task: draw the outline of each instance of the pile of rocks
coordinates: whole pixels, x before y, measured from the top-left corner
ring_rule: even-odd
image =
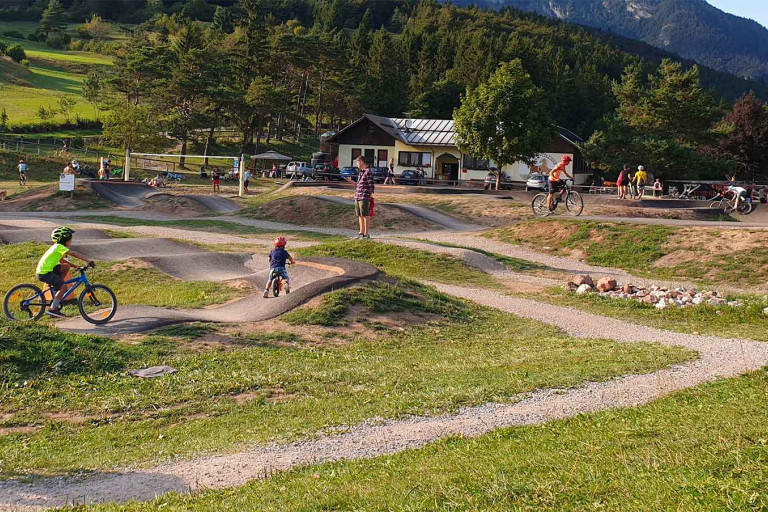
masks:
[[[590,275],[578,275],[572,277],[567,284],[568,288],[575,291],[579,295],[591,293],[597,293],[601,296],[616,299],[629,299],[655,306],[658,309],[665,309],[669,307],[692,307],[704,305],[740,307],[744,305],[743,301],[731,301],[719,296],[716,291],[699,292],[692,290],[680,288],[672,289],[655,285],[648,287],[625,284],[620,287],[614,277],[606,277],[599,279],[596,284]]]

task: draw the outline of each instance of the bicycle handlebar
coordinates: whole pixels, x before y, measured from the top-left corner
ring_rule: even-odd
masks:
[[[82,272],[84,272],[90,268],[95,268],[95,263],[93,262],[91,262],[83,266],[77,268],[77,271]]]

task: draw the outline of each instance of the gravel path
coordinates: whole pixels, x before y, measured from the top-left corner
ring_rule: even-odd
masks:
[[[267,477],[275,472],[306,464],[336,460],[368,458],[420,447],[438,439],[453,435],[478,436],[501,427],[538,424],[579,414],[644,404],[667,394],[721,378],[736,376],[768,365],[768,345],[757,342],[680,334],[631,324],[563,307],[510,297],[491,291],[437,284],[440,291],[514,314],[557,326],[574,337],[607,338],[622,342],[654,342],[670,346],[681,346],[699,353],[698,359],[648,374],[627,376],[601,383],[590,383],[576,388],[541,390],[515,398],[516,402],[508,404],[490,404],[464,408],[453,414],[378,422],[374,420],[351,428],[344,434],[319,437],[309,441],[287,445],[271,445],[240,453],[208,457],[160,466],[144,471],[135,470],[87,475],[79,478],[53,478],[24,483],[11,480],[0,482],[0,510],[33,510],[64,505],[68,503],[121,502],[131,499],[146,500],[171,491],[186,492],[206,489],[239,486],[253,479]]]

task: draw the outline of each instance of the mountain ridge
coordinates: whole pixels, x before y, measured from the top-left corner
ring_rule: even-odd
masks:
[[[768,80],[768,29],[755,21],[724,12],[703,0],[580,0],[576,3],[572,0],[453,0],[453,4],[464,6],[474,5],[484,8],[500,9],[509,7],[600,29],[645,42],[717,70],[728,72],[741,77]]]

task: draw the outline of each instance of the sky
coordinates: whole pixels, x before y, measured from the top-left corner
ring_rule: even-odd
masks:
[[[752,19],[768,28],[768,1],[764,0],[706,0],[712,5],[723,11],[728,12],[746,18]]]

